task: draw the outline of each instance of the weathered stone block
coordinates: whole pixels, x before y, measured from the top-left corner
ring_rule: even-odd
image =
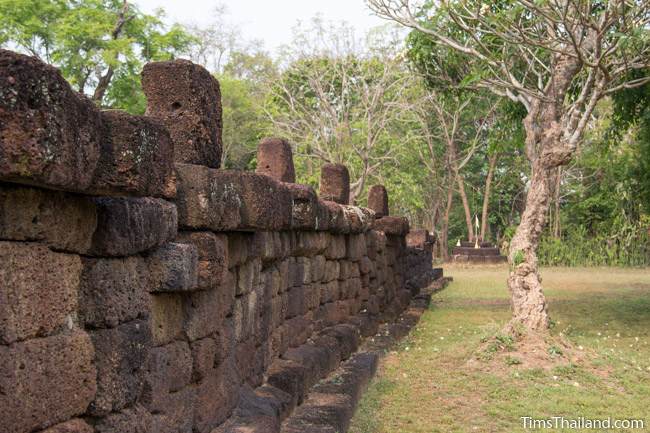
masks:
[[[198,288],[198,250],[193,244],[175,243],[170,242],[155,250],[147,257],[147,264],[149,268],[150,276],[150,291],[155,292],[173,292],[190,291]]]
[[[238,267],[237,272],[237,284],[236,295],[240,295],[249,293],[259,286],[259,280],[261,269],[261,259],[252,259]]]
[[[208,289],[215,288],[222,284],[227,278],[228,264],[228,241],[225,235],[219,235],[208,232],[180,232],[175,242],[185,243],[193,245],[197,248],[198,254],[198,287],[201,289]]]
[[[95,350],[95,365],[97,369],[97,392],[93,401],[89,407],[89,412],[94,415],[105,415],[111,412],[119,410],[134,403],[142,389],[145,371],[145,363],[148,350],[151,346],[151,336],[148,322],[136,320],[111,329],[94,330],[90,334]]]
[[[82,192],[89,188],[100,153],[101,118],[93,102],[75,92],[57,70],[34,57],[19,54],[6,50],[0,50],[0,156],[0,180]]]
[[[151,331],[153,338],[154,345],[164,345],[182,336],[184,321],[183,300],[181,295],[173,293],[171,294],[159,294],[151,295],[150,299],[151,305]]]
[[[363,234],[351,235],[346,236],[346,257],[354,261],[360,260],[364,256],[366,255],[367,251],[365,236]]]
[[[42,431],[41,433],[94,433],[94,430],[91,426],[81,419],[76,418],[66,422],[61,423]]]
[[[160,400],[153,417],[151,428],[152,433],[192,433],[193,429],[194,415],[194,405],[196,397],[196,391],[193,387],[189,387],[176,392],[165,394]]]
[[[268,384],[292,396],[291,407],[294,407],[302,401],[306,389],[305,378],[305,368],[295,361],[283,360],[276,360],[270,367],[267,373],[267,380]]]
[[[346,241],[345,236],[342,236],[332,236],[329,244],[325,252],[326,258],[330,260],[333,259],[340,259],[346,257]]]
[[[80,253],[84,253],[90,248],[93,234],[95,231],[97,222],[95,206],[91,199],[72,194],[6,184],[0,186],[0,239],[23,241],[41,241],[58,250]]]
[[[372,272],[374,268],[374,265],[372,261],[366,256],[364,256],[359,263],[359,268],[362,275],[368,274]]]
[[[218,360],[217,353],[218,349],[217,342],[212,337],[205,337],[207,338],[200,339],[191,343],[192,365],[192,380],[195,382],[200,382],[209,375],[218,364]]]
[[[311,260],[311,272],[312,282],[319,282],[323,280],[325,276],[326,268],[326,259],[324,255],[316,255]]]
[[[322,209],[323,214],[327,219],[325,224],[324,224],[331,233],[350,233],[350,224],[351,222],[349,216],[347,216],[343,206],[333,201],[319,200],[319,205]]]
[[[168,128],[174,147],[174,156],[176,162],[204,165],[214,168],[220,168],[222,149],[222,115],[221,96],[219,82],[206,69],[187,60],[168,61],[148,63],[142,70],[142,84],[147,100],[147,115],[157,118]]]
[[[248,172],[229,170],[215,170],[184,164],[176,164],[177,178],[177,201],[179,212],[179,222],[181,226],[194,229],[210,229],[216,231],[243,230],[282,230],[291,228],[292,208],[291,193],[284,185],[268,177]]]
[[[196,390],[195,413],[194,430],[199,433],[209,433],[213,429],[225,421],[232,412],[236,405],[239,399],[239,389],[240,379],[238,370],[234,364],[234,360],[230,358],[226,360],[209,376],[197,385]]]
[[[149,309],[148,280],[148,270],[143,257],[130,257],[128,258],[104,259],[82,259],[83,265],[79,295],[79,317],[82,323],[93,328],[114,327],[121,323],[148,316]]]
[[[218,330],[227,314],[231,311],[234,299],[234,285],[226,281],[220,287],[211,290],[195,292],[183,299],[184,317],[184,323],[183,327],[185,335],[191,342],[207,336]]]
[[[404,217],[385,216],[375,220],[373,227],[374,230],[383,232],[387,235],[393,235],[402,236],[406,235],[409,231],[409,224],[408,219]]]
[[[190,383],[192,376],[192,356],[188,343],[183,341],[178,341],[164,346],[153,348],[149,351],[146,362],[146,375],[144,379],[143,393],[141,400],[147,407],[151,411],[155,413],[160,412],[165,408],[168,393],[176,392],[182,389]]]
[[[292,183],[285,185],[290,192],[292,197],[292,229],[297,230],[321,230],[322,224],[326,221],[320,216],[321,212],[317,195],[313,188],[309,186]]]
[[[9,242],[0,242],[0,343],[6,344],[29,338],[48,335],[61,328],[72,327],[74,314],[77,307],[78,290],[82,267],[79,256],[51,252],[47,247],[37,244]]]
[[[338,261],[334,260],[327,260],[325,264],[325,270],[323,278],[323,282],[330,282],[339,278],[340,272],[340,265]]]
[[[118,110],[101,111],[103,127],[101,141],[101,152],[90,188],[94,194],[104,195],[118,193],[141,196],[170,197],[175,196],[175,183],[173,165],[174,149],[167,130],[161,123],[152,118],[141,116],[134,116]]]
[[[290,319],[285,322],[287,333],[286,338],[287,336],[289,347],[295,347],[305,343],[312,333],[313,331],[313,324],[311,318],[311,313],[309,313],[304,316],[300,316]]]
[[[177,216],[176,207],[171,203],[160,199],[144,198],[98,198],[93,200],[97,207],[98,223],[89,254],[96,256],[126,256],[153,249],[176,238],[177,222]]]
[[[370,229],[374,223],[375,217],[375,212],[367,208],[352,206],[348,206],[342,205],[344,221],[343,225],[345,228],[344,233],[363,233]]]
[[[348,170],[346,166],[342,164],[325,164],[321,167],[320,190],[320,197],[324,200],[333,201],[340,204],[349,204],[350,188],[350,179]]]
[[[137,404],[132,408],[126,409],[99,419],[97,423],[94,425],[95,433],[158,433],[154,428],[154,418],[151,413],[146,410],[143,406]]]
[[[283,236],[279,232],[258,231],[254,234],[252,247],[254,251],[261,259],[265,263],[277,260],[285,257],[289,254],[289,250],[283,241]]]
[[[382,185],[374,185],[369,189],[368,196],[368,207],[373,210],[378,218],[389,215],[388,194],[386,188]]]
[[[287,140],[279,138],[265,138],[259,143],[257,154],[257,165],[256,172],[273,178],[281,182],[295,183],[295,172],[292,153],[291,146]]]
[[[79,331],[44,338],[34,339],[9,346],[0,346],[0,420],[0,432],[29,432],[50,426],[84,413],[96,390],[96,372],[93,363],[94,353],[93,346],[87,334]]]

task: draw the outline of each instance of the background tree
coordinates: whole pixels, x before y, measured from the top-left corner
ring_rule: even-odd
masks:
[[[53,1],[35,0],[1,0],[0,5],[0,45],[28,53],[58,67],[69,82],[79,91],[87,94],[100,105],[124,109],[136,113],[144,113],[145,103],[140,84],[140,72],[144,63],[150,61],[171,59],[186,52],[195,39],[179,25],[166,26],[162,21],[163,15],[162,10],[154,15],[143,14],[132,2],[117,0],[57,0]]]
[[[268,111],[276,132],[287,137],[297,145],[297,157],[305,160],[308,182],[315,183],[314,164],[319,165],[321,161],[345,163],[351,171],[351,203],[362,195],[370,177],[375,175],[384,164],[394,159],[396,152],[396,137],[392,136],[401,115],[399,102],[411,84],[412,77],[403,66],[403,61],[395,50],[382,51],[375,45],[373,50],[365,50],[347,25],[333,26],[316,19],[307,30],[298,29],[293,44],[284,48],[286,68],[271,86],[271,96]]]
[[[497,94],[522,104],[528,110],[524,125],[526,132],[526,153],[531,165],[531,174],[524,212],[517,230],[510,243],[509,261],[512,267],[508,283],[512,295],[513,319],[509,329],[523,328],[532,331],[545,331],[550,324],[538,270],[537,249],[546,221],[550,197],[549,181],[554,170],[570,161],[574,154],[597,103],[607,95],[621,89],[642,85],[648,81],[646,76],[630,78],[630,71],[647,68],[650,48],[647,42],[647,26],[650,19],[649,2],[616,0],[606,2],[582,0],[489,2],[469,0],[442,1],[438,10],[428,1],[421,10],[413,10],[410,0],[369,0],[370,6],[380,15],[427,34],[439,43],[463,53],[476,67],[472,79],[478,84]],[[449,20],[450,26],[433,26],[429,17],[432,13]]]

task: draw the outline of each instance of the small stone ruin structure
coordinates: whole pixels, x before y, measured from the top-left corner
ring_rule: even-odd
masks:
[[[451,260],[456,263],[479,264],[497,264],[507,262],[507,257],[501,255],[499,248],[488,242],[482,242],[476,243],[472,242],[462,241],[460,246],[455,246],[452,250],[452,255]]]
[[[407,219],[388,215],[387,206],[371,209],[349,206],[349,175],[343,165],[324,165],[320,198],[311,187],[296,184],[290,145],[281,139],[264,139],[259,148],[257,173],[221,169],[221,112],[219,83],[205,69],[186,61],[152,63],[143,68],[142,81],[148,103],[145,117],[97,109],[91,101],[73,91],[57,70],[33,58],[0,49],[0,433],[79,433],[176,432],[187,433],[344,431],[361,389],[376,365],[376,353],[353,354],[365,338],[415,308],[419,289],[438,277],[430,271],[430,240],[413,242]],[[326,386],[318,382],[335,370],[342,376]]]

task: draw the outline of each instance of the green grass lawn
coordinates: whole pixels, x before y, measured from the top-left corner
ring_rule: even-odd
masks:
[[[546,418],[555,416],[592,418],[645,419],[645,429],[611,429],[618,432],[650,432],[650,269],[586,268],[546,268],[541,272],[554,326],[551,332],[558,337],[564,336],[584,358],[560,363],[550,368],[524,366],[514,357],[500,358],[500,364],[476,359],[484,351],[485,339],[498,333],[510,316],[506,283],[507,267],[469,268],[445,267],[445,273],[455,279],[448,288],[433,297],[432,304],[410,336],[382,360],[380,371],[363,398],[352,424],[352,433],[497,432],[509,433],[531,431],[566,432],[605,430],[546,429],[524,429],[521,417]]]

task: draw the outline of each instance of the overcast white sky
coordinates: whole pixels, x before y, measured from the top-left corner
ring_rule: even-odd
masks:
[[[259,39],[264,41],[265,48],[272,51],[291,40],[291,30],[298,20],[306,21],[318,14],[322,15],[325,20],[346,21],[354,26],[360,35],[369,29],[386,22],[373,15],[363,0],[175,0],[134,0],[146,12],[151,12],[160,6],[164,9],[170,22],[207,24],[216,5],[220,3],[225,5],[228,11],[227,21],[240,26],[243,36],[247,39]]]

